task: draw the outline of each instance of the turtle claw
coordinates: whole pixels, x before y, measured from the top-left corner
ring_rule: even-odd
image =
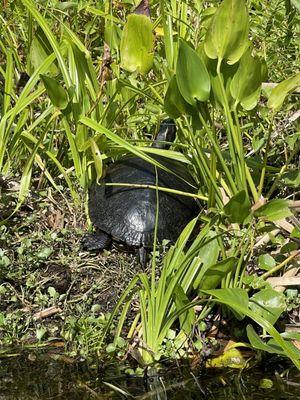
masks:
[[[110,236],[103,232],[97,232],[95,233],[89,233],[85,234],[81,242],[83,248],[89,251],[100,251],[110,246],[112,240]]]

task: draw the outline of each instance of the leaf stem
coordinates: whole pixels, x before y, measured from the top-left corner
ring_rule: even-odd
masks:
[[[274,123],[273,125],[274,118],[274,114],[272,114],[271,120],[269,126],[267,137],[267,141],[265,151],[263,162],[262,172],[261,173],[259,185],[258,190],[258,196],[261,197],[263,188],[265,176],[267,164],[268,155],[270,147],[271,138],[271,134],[273,129]]]

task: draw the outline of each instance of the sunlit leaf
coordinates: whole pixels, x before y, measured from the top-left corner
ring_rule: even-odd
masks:
[[[97,184],[102,176],[103,170],[103,165],[102,160],[101,153],[95,141],[91,138],[90,139],[91,149],[94,161],[94,164],[96,172],[96,178]]]
[[[208,66],[208,70],[210,75],[212,90],[212,95],[214,102],[215,100],[216,105],[221,105],[223,108],[225,103],[224,100],[220,80],[217,74],[217,61],[215,60],[209,59]],[[238,63],[231,65],[223,63],[220,70],[221,75],[225,90],[227,101],[230,107],[232,107],[234,103],[234,100],[231,95],[230,90],[230,85],[233,77],[238,67]]]
[[[233,196],[229,201],[224,207],[224,212],[229,219],[231,223],[243,223],[246,218],[250,215],[250,208],[251,206],[250,201],[247,194],[246,193],[244,189]]]
[[[64,110],[68,105],[68,101],[69,101],[67,92],[64,89],[54,78],[51,78],[45,75],[41,75],[41,78],[43,82],[48,95],[53,105],[58,108],[62,110]]]
[[[209,58],[221,60],[226,60],[229,64],[233,64],[239,60],[245,51],[249,44],[248,37],[249,28],[248,13],[245,1],[243,0],[223,0],[223,1],[213,16],[205,37],[204,46],[205,52]]]
[[[293,215],[289,208],[289,205],[288,200],[280,199],[275,199],[270,201],[255,211],[254,214],[257,217],[261,217],[269,221],[274,221],[282,219],[287,217]]]
[[[300,84],[300,73],[297,73],[296,75],[281,82],[272,90],[267,104],[270,109],[276,110],[280,109],[284,101],[290,92],[291,92],[297,88]]]
[[[258,260],[259,268],[265,270],[269,270],[276,265],[276,261],[275,260],[271,255],[267,254],[263,254],[259,256]]]
[[[256,107],[257,104],[259,100],[261,92],[261,86],[259,86],[252,94],[245,98],[241,101],[241,104],[244,109],[249,111]]]
[[[279,348],[283,350],[283,354],[291,359],[298,369],[300,367],[300,362],[299,364],[300,355],[300,351],[296,349],[289,341],[284,339],[283,334],[282,337],[269,321],[265,319],[259,314],[258,314],[249,308],[249,302],[248,295],[246,290],[242,289],[232,288],[234,289],[219,289],[203,291],[205,293],[214,297],[216,301],[226,305],[237,313],[241,315],[243,314],[246,315],[256,322],[266,330],[272,336],[274,341]]]
[[[247,335],[251,345],[255,348],[269,353],[276,354],[284,354],[284,353],[281,347],[275,344],[274,346],[270,346],[264,342],[262,340],[259,336],[255,331],[253,327],[249,324],[246,329],[247,331]]]
[[[194,289],[201,289],[200,283],[202,280],[206,272],[210,267],[216,263],[218,258],[220,249],[217,238],[214,238],[215,234],[213,231],[209,231],[206,235],[206,244],[202,245],[198,253],[198,259],[202,262],[201,268],[197,276],[194,281],[193,285]]]
[[[35,70],[46,60],[49,55],[53,53],[53,51],[47,37],[43,31],[39,26],[32,40],[29,52],[29,60],[34,70]],[[53,76],[58,74],[58,69],[54,62],[49,68],[48,73]]]
[[[36,336],[37,340],[41,340],[47,332],[47,330],[44,326],[40,326],[42,327],[36,329]]]
[[[106,21],[104,35],[104,39],[107,44],[111,50],[115,50],[119,49],[122,32],[120,28],[117,24],[112,21]]]
[[[149,18],[144,15],[131,14],[128,17],[122,33],[120,48],[121,58],[121,67],[130,72],[139,72],[142,74],[146,74],[151,69],[153,62],[153,58],[154,38],[152,30],[153,28],[152,24]]]
[[[48,259],[49,257],[53,252],[53,248],[49,247],[43,247],[43,248],[39,250],[36,254],[36,257],[40,259]]]
[[[237,288],[224,288],[226,289],[203,290],[203,292],[214,297],[228,305],[232,310],[238,319],[242,320],[246,313],[249,308],[249,300],[247,291],[245,289]]]
[[[277,354],[286,356],[286,352],[284,351],[283,351],[282,347],[277,344],[279,343],[272,338],[266,343],[261,339],[252,326],[253,325],[247,325],[247,335],[250,342],[253,348],[266,352],[273,354]],[[285,340],[285,344],[286,348],[288,348],[290,353],[296,360],[300,360],[300,351],[295,347],[291,341]],[[281,335],[284,337],[285,333]]]
[[[184,40],[180,39],[179,46],[179,51],[176,70],[176,77],[179,90],[185,101],[191,105],[195,106],[197,101],[204,101],[208,100],[210,93],[210,80],[208,72],[203,62],[197,52],[190,47]]]
[[[290,187],[297,188],[299,188],[300,186],[300,170],[290,170],[283,174],[282,179],[285,184]]]
[[[206,367],[209,368],[243,368],[246,366],[247,362],[242,355],[241,351],[236,348],[231,348],[227,350],[224,353],[217,357],[210,359],[206,362]]]
[[[254,294],[251,298],[249,305],[252,310],[257,314],[262,316],[262,317],[273,325],[274,325],[277,320],[281,314],[285,309],[286,306],[285,301],[285,297],[283,294],[272,289],[264,289]]]
[[[249,110],[255,107],[257,103],[260,92],[261,84],[261,65],[260,61],[258,57],[253,57],[249,48],[243,55],[240,60],[238,68],[235,74],[232,79],[230,86],[230,91],[232,96],[236,101],[238,103],[242,103],[245,109]]]

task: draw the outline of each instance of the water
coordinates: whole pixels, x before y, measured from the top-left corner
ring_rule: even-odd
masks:
[[[75,364],[71,359],[53,354],[47,354],[37,355],[33,353],[27,353],[22,355],[0,358],[0,400],[45,400],[53,399],[57,400],[116,399],[122,399],[127,398],[159,400],[200,399],[230,400],[236,399],[243,400],[300,399],[300,372],[295,370],[283,379],[277,374],[256,369],[241,372],[234,370],[221,371],[217,370],[208,370],[201,374],[184,368],[169,367],[157,373],[152,373],[152,378],[138,377],[125,375],[121,368],[114,365],[106,366],[89,367],[84,363]],[[264,390],[258,386],[262,378],[270,378],[273,382],[273,387]],[[127,397],[109,386],[112,385],[127,394]]]

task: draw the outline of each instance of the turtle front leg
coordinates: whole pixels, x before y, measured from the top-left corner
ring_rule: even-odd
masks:
[[[102,231],[97,231],[99,232],[92,233],[88,233],[84,236],[82,240],[82,244],[83,248],[89,251],[99,251],[109,247],[110,246],[112,241],[111,236]]]
[[[142,246],[143,247],[138,248],[136,251],[138,262],[141,264],[142,268],[145,268],[147,264],[149,256],[149,249]]]

